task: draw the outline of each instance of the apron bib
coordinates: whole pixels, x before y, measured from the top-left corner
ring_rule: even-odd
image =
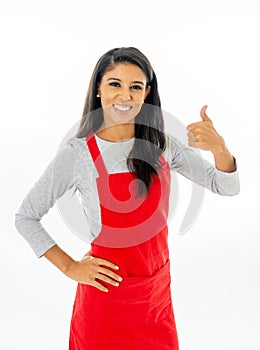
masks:
[[[162,156],[158,157],[162,167],[157,169],[159,176],[152,174],[153,179],[146,197],[136,197],[138,182],[131,172],[108,174],[92,131],[86,138],[87,145],[96,167],[99,176],[96,181],[100,203],[101,223],[101,230],[98,236],[91,242],[91,255],[109,260],[118,265],[121,269],[113,271],[122,276],[123,280],[118,287],[97,279],[96,280],[108,288],[109,292],[104,292],[90,285],[78,283],[73,309],[70,327],[69,350],[179,350],[177,333],[173,310],[170,285],[171,281],[168,242],[168,229],[167,222],[170,186],[170,172],[169,165]]]

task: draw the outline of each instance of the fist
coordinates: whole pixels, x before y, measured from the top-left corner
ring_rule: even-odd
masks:
[[[207,105],[206,105],[201,108],[200,115],[202,120],[198,122],[193,123],[187,126],[188,144],[191,147],[199,148],[199,149],[212,151],[213,152],[220,152],[224,147],[224,141],[222,137],[218,134],[213,125],[213,123],[206,113]]]

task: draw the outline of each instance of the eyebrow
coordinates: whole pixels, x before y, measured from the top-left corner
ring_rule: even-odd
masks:
[[[112,80],[120,81],[121,83],[121,80],[120,79],[111,77],[112,78],[108,78],[107,81]],[[144,85],[144,83],[140,81],[134,81],[131,83],[137,83],[143,85]]]

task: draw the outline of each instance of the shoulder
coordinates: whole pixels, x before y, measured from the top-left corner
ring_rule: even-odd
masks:
[[[76,156],[78,155],[86,149],[86,138],[84,137],[79,138],[75,136],[68,138],[63,140],[60,145],[57,153],[66,153]]]
[[[71,166],[73,163],[78,162],[82,158],[85,153],[86,147],[86,141],[85,137],[79,138],[75,136],[67,138],[69,137],[63,139],[58,148],[55,155],[53,160],[57,166],[61,167],[63,168],[67,166]]]
[[[86,146],[86,137],[78,137],[74,136],[66,140],[64,144],[69,148],[80,149],[84,149]]]
[[[166,139],[166,146],[165,150],[163,154],[165,158],[169,161],[172,161],[185,146],[184,145],[184,141],[183,141],[172,135],[168,133],[165,133]]]

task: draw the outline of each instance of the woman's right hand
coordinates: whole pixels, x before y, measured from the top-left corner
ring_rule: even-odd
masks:
[[[119,282],[122,281],[122,277],[109,269],[105,268],[105,266],[109,267],[113,269],[117,269],[115,264],[105,259],[92,256],[90,251],[86,253],[80,261],[72,261],[67,272],[67,276],[76,281],[80,283],[91,285],[97,288],[102,291],[108,292],[108,290],[105,286],[95,280],[97,278],[102,281],[109,283],[114,286],[119,286]]]

